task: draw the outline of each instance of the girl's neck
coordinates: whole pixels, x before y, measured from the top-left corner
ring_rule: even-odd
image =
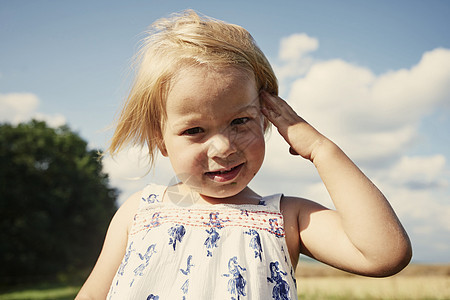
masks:
[[[188,186],[182,183],[175,184],[177,185],[168,186],[163,198],[163,202],[170,202],[180,206],[188,206],[196,204],[199,205],[231,204],[242,205],[257,205],[262,197],[256,193],[248,187],[244,188],[242,191],[237,194],[230,197],[220,198],[212,197],[204,195],[192,189]]]

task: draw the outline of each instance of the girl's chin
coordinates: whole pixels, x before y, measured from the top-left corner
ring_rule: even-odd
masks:
[[[223,188],[219,190],[215,189],[215,190],[206,189],[200,193],[201,198],[205,200],[206,202],[215,203],[223,203],[234,202],[238,199],[232,199],[236,196],[242,192],[246,187],[246,185],[240,187],[238,183],[231,183],[230,185],[225,188]]]
[[[238,199],[232,199],[246,189],[248,182],[242,178],[239,178],[239,180],[223,183],[219,182],[215,182],[208,179],[204,180],[201,182],[194,180],[193,181],[191,176],[191,180],[187,180],[182,183],[180,190],[185,194],[190,194],[192,198],[202,201],[201,199],[206,202],[211,203],[223,203],[232,202]]]

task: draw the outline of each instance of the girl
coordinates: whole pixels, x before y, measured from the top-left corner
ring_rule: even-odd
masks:
[[[109,150],[113,155],[130,144],[147,145],[152,163],[158,151],[169,158],[180,182],[170,186],[151,185],[132,196],[120,208],[111,222],[101,254],[91,274],[76,299],[222,299],[297,299],[294,271],[301,253],[340,269],[362,275],[380,277],[395,274],[407,265],[411,257],[411,247],[408,237],[385,197],[336,145],[296,114],[288,104],[277,96],[277,81],[270,65],[248,32],[238,26],[199,16],[191,10],[171,18],[156,21],[140,52],[140,67],[127,102],[123,110]],[[331,210],[306,199],[281,195],[261,196],[247,186],[263,163],[265,151],[264,134],[271,122],[290,146],[291,154],[310,160],[316,167],[337,209]]]

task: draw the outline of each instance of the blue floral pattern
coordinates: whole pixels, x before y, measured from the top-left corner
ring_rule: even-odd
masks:
[[[126,252],[123,260],[122,261],[121,265],[119,266],[118,273],[119,275],[123,275],[124,274],[124,270],[128,263],[128,261],[133,251],[135,251],[133,248],[133,243],[135,242],[131,242]]]
[[[252,229],[248,229],[250,230],[244,232],[244,234],[246,234],[252,236],[251,241],[250,239],[249,247],[253,249],[254,250],[255,258],[259,258],[261,262],[262,260],[262,258],[261,253],[263,252],[261,244],[261,240],[259,234],[256,230]]]
[[[228,281],[228,292],[232,295],[231,299],[233,300],[240,299],[241,296],[246,296],[245,288],[246,284],[246,281],[240,271],[246,271],[246,269],[239,265],[236,255],[235,257],[230,258],[228,264],[228,274],[222,274],[226,277],[231,277]],[[233,297],[237,295],[237,298]]]
[[[272,298],[278,300],[286,300],[290,299],[289,294],[290,287],[289,287],[288,283],[284,280],[282,276],[286,276],[288,274],[279,269],[279,263],[280,262],[276,261],[270,263],[270,269],[271,277],[267,278],[268,282],[276,284],[274,285],[272,292]]]
[[[154,253],[156,253],[155,249],[156,245],[157,244],[153,244],[149,246],[145,254],[141,254],[141,253],[138,254],[141,261],[143,261],[134,271],[135,275],[137,276],[141,276],[143,275],[143,271],[148,267],[150,259]]]
[[[180,242],[181,242],[186,232],[185,227],[182,225],[178,225],[178,224],[170,228],[168,232],[170,237],[169,240],[169,245],[173,245],[173,249],[175,252],[177,241]]]
[[[159,196],[155,194],[151,193],[153,194],[147,195],[149,196],[145,198],[143,197],[142,196],[142,200],[150,204],[152,204],[156,202],[159,202]]]
[[[214,227],[220,229],[224,227],[223,223],[225,222],[229,222],[231,220],[221,219],[219,216],[219,212],[211,212],[209,215],[209,222],[204,222],[204,224],[210,226],[210,227]]]
[[[145,190],[128,235],[128,245],[109,291],[108,299],[145,299],[149,300],[170,299],[221,299],[225,296],[230,300],[259,299],[296,299],[295,273],[288,258],[282,214],[279,209],[280,196],[264,197],[258,205],[196,205],[181,207],[172,202],[161,202],[161,197],[165,192],[165,187],[153,186]]]
[[[186,270],[180,269],[181,273],[186,276],[188,276],[190,273],[191,267],[195,266],[192,263],[191,265],[192,255],[189,255],[187,259],[187,265]],[[187,278],[181,287],[181,289],[183,293],[183,300],[185,299],[189,289],[189,278]]]
[[[206,246],[207,250],[207,256],[210,257],[212,256],[212,249],[215,249],[213,248],[218,247],[217,243],[220,238],[220,236],[216,229],[217,228],[210,228],[210,230],[205,230],[208,234],[208,236],[204,244]]]
[[[144,228],[147,229],[146,233],[143,237],[142,239],[144,239],[146,237],[150,230],[151,230],[156,227],[158,227],[162,224],[160,219],[165,218],[160,216],[160,212],[155,212],[152,216],[151,220],[148,225],[144,225]]]
[[[272,219],[269,219],[269,225],[270,227],[269,232],[275,234],[275,236],[279,237],[283,237],[285,235],[284,230],[280,228],[278,223],[278,219],[274,218],[270,218]]]

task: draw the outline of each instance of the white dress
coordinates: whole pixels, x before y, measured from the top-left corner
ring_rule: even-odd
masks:
[[[285,234],[282,215],[279,206],[281,194],[265,197],[256,205],[236,205],[230,204],[178,206],[171,202],[161,202],[167,186],[149,185],[145,189],[129,235],[126,253],[112,283],[107,299],[160,299],[297,299],[295,277],[285,240]]]

